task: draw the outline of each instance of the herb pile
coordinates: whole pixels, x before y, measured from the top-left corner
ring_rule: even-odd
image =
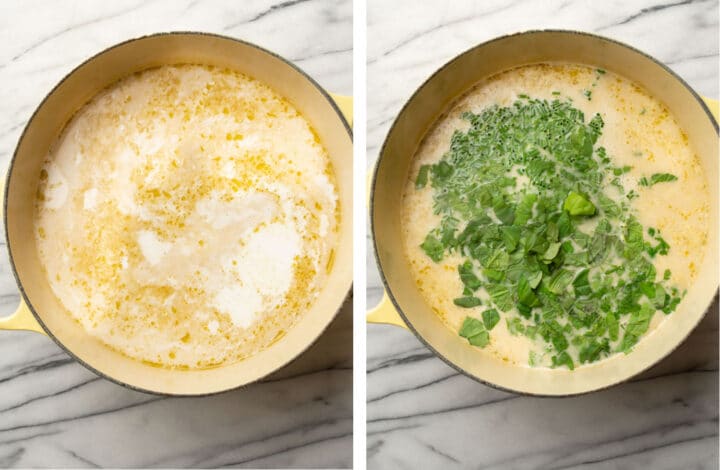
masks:
[[[470,310],[458,334],[475,346],[484,347],[491,341],[491,331],[503,317],[510,333],[543,342],[543,349],[530,353],[529,364],[573,368],[578,364],[594,362],[617,351],[629,352],[648,328],[657,309],[669,315],[685,295],[670,285],[670,270],[658,275],[651,258],[667,254],[670,248],[657,229],[643,227],[633,215],[629,202],[638,193],[624,190],[621,178],[631,167],[616,167],[604,148],[596,145],[604,124],[599,113],[586,123],[583,113],[568,102],[540,100],[522,95],[511,107],[490,107],[479,114],[467,113],[462,116],[471,124],[467,132],[455,131],[448,151],[437,164],[421,166],[414,185],[419,191],[429,185],[433,193],[434,209],[442,221],[428,233],[420,248],[436,263],[454,252],[464,259],[457,269],[464,288],[453,303]],[[661,174],[642,178],[640,187],[677,180],[673,175]]]

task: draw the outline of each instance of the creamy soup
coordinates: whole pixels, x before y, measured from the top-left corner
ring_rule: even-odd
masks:
[[[308,121],[290,103],[263,84],[237,72],[202,66],[185,65],[156,68],[128,77],[99,94],[73,117],[48,155],[40,176],[35,223],[38,251],[52,289],[67,311],[92,335],[130,358],[168,367],[202,368],[247,358],[282,337],[314,301],[331,267],[340,214],[333,171],[327,154]]]
[[[402,221],[406,254],[419,291],[444,323],[486,353],[520,365],[573,368],[620,353],[631,353],[633,345],[662,324],[694,281],[706,249],[709,207],[708,184],[699,160],[688,143],[686,135],[665,106],[635,84],[610,72],[580,65],[546,64],[516,68],[485,80],[456,102],[428,133],[416,153],[405,190]]]

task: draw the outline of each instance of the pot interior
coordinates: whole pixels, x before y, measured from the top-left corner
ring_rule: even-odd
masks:
[[[377,164],[372,188],[371,219],[378,263],[390,297],[408,325],[436,354],[469,376],[498,387],[524,393],[547,395],[563,395],[583,393],[612,385],[639,373],[664,357],[683,341],[703,316],[718,287],[718,186],[718,136],[716,124],[698,97],[664,66],[640,52],[613,41],[592,35],[565,31],[537,31],[499,38],[465,52],[440,69],[419,88],[398,116],[386,139]],[[549,62],[560,62],[584,64],[609,70],[640,84],[667,106],[675,116],[701,160],[710,185],[710,226],[706,253],[696,281],[679,307],[657,330],[643,339],[629,355],[620,354],[606,360],[579,368],[574,371],[538,369],[513,365],[491,356],[473,347],[444,325],[425,302],[417,288],[404,253],[400,222],[402,195],[414,153],[425,134],[451,103],[483,79],[509,69],[524,65]]]
[[[244,42],[214,35],[191,33],[170,33],[150,36],[126,42],[105,51],[84,63],[64,79],[41,104],[22,135],[10,168],[6,188],[6,231],[11,260],[26,301],[48,333],[61,345],[86,365],[113,380],[147,391],[172,394],[204,394],[226,390],[252,382],[278,369],[304,351],[322,332],[334,317],[350,288],[352,275],[352,141],[348,127],[330,99],[310,78],[277,56]],[[135,361],[111,349],[87,334],[65,309],[52,292],[39,262],[33,228],[33,207],[41,167],[50,147],[74,113],[104,88],[135,72],[163,65],[183,63],[209,65],[237,70],[266,84],[285,97],[310,121],[329,154],[336,176],[342,214],[333,270],[314,304],[282,338],[254,356],[239,362],[205,370],[169,370]]]

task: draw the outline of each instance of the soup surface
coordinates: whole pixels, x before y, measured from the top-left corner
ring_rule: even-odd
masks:
[[[236,72],[202,66],[164,66],[129,76],[98,95],[73,117],[46,158],[38,191],[35,225],[39,255],[54,293],[85,330],[116,350],[135,359],[167,367],[202,368],[247,358],[281,337],[312,304],[331,266],[340,213],[331,161],[307,120],[287,101],[262,83]]]
[[[666,107],[633,83],[610,72],[576,64],[541,64],[514,69],[486,79],[456,102],[428,133],[416,153],[404,193],[402,222],[406,254],[419,291],[444,323],[474,346],[509,362],[538,367],[579,367],[621,352],[630,354],[634,345],[657,327],[675,309],[694,280],[706,250],[710,193],[703,170],[685,135]]]

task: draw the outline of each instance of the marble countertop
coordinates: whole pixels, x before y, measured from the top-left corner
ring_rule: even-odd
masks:
[[[48,338],[28,332],[0,332],[0,468],[11,467],[324,467],[350,467],[352,462],[352,310],[350,300],[323,337],[300,359],[265,382],[213,397],[185,399],[165,398],[133,392],[99,378],[69,358]],[[6,166],[26,121],[47,92],[70,70],[94,53],[123,40],[159,31],[190,30],[213,32],[249,40],[278,53],[296,63],[329,90],[350,95],[352,88],[352,5],[350,1],[252,1],[146,0],[101,2],[97,1],[0,1],[0,167]],[[0,257],[0,316],[12,313],[20,298],[3,248]]]
[[[369,325],[367,334],[368,444],[368,469],[435,468],[651,468],[655,469],[718,468],[718,306],[715,302],[712,312],[674,354],[638,379],[605,391],[570,399],[541,399],[514,395],[483,386],[458,373],[438,359],[409,332],[387,325]],[[664,61],[703,95],[718,98],[718,4],[715,0],[662,2],[656,0],[599,2],[581,1],[546,1],[418,2],[411,0],[395,1],[391,9],[381,0],[368,1],[368,166],[370,170],[391,122],[414,90],[437,68],[467,48],[498,35],[529,29],[567,28],[595,32],[626,42]],[[368,236],[368,306],[375,305],[383,294]]]

